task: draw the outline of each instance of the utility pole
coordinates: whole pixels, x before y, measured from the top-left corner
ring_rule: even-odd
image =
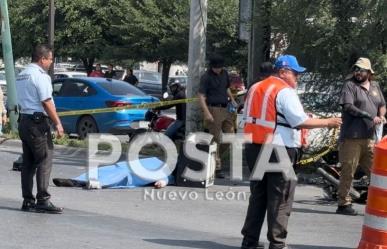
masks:
[[[200,78],[204,71],[206,45],[207,8],[207,0],[191,0],[190,9],[190,22],[189,45],[188,72],[187,94],[188,98],[196,97],[198,92],[199,86]],[[187,104],[186,125],[186,135],[192,132],[201,131],[202,129],[202,111],[198,101]]]
[[[48,31],[48,43],[51,47],[53,52],[54,59],[53,57],[53,62],[55,62],[54,45],[54,34],[55,16],[55,9],[54,0],[49,0],[49,12]],[[49,74],[52,80],[53,78],[54,80],[54,64],[56,63],[52,63],[49,70]]]
[[[0,4],[1,12],[1,19],[2,25],[1,29],[2,47],[5,67],[5,71],[7,87],[7,99],[10,122],[11,128],[13,132],[17,132],[17,124],[18,114],[17,101],[15,81],[15,75],[13,54],[10,29],[8,11],[8,7],[7,0],[0,0],[1,6]]]
[[[252,4],[251,9],[251,28],[248,53],[248,85],[252,84],[257,77],[259,72],[259,66],[264,62],[270,60],[270,51],[271,29],[270,20],[272,0],[252,0],[251,3]]]

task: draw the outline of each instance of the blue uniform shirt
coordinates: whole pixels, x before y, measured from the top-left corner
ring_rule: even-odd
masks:
[[[32,114],[35,112],[42,112],[47,115],[43,107],[42,102],[48,99],[52,99],[52,90],[53,92],[50,76],[38,65],[34,63],[30,63],[17,77],[16,82],[16,89],[17,93],[18,103],[20,107],[20,113],[25,114]]]

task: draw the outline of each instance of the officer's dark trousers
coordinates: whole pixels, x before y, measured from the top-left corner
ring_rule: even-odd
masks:
[[[32,192],[33,188],[33,179],[36,172],[37,193],[36,198],[39,201],[44,201],[49,199],[50,195],[48,191],[49,182],[52,166],[53,144],[50,131],[49,121],[46,117],[40,122],[38,123],[30,118],[24,118],[22,117],[19,124],[19,133],[22,141],[23,153],[23,165],[21,173],[21,177],[22,193],[24,200],[34,201],[35,198]]]
[[[270,249],[280,249],[286,246],[285,242],[287,235],[287,229],[288,221],[291,211],[295,191],[296,181],[286,181],[282,174],[283,173],[266,173],[261,181],[250,181],[250,187],[251,195],[249,200],[249,204],[244,225],[242,229],[242,233],[246,242],[255,243],[259,241],[260,235],[266,212],[267,212],[267,216],[268,232],[267,237],[270,243]],[[248,166],[251,172],[255,165],[256,160],[262,146],[259,144],[246,144],[245,149],[245,154]],[[293,147],[287,150],[287,151],[291,161],[294,164],[297,158],[299,151]],[[276,159],[273,153],[270,160],[271,161],[275,162]]]

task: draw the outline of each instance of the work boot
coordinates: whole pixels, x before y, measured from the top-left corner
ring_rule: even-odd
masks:
[[[38,212],[43,213],[60,214],[63,212],[63,208],[57,207],[49,201],[38,201],[35,207],[37,213]]]
[[[241,249],[264,249],[264,245],[263,243],[255,242],[251,242],[244,239],[242,242]]]
[[[357,211],[352,208],[352,204],[350,204],[346,205],[338,206],[337,210],[336,211],[337,214],[347,215],[356,216],[358,214]]]
[[[270,247],[269,245],[269,249],[292,249],[288,246],[286,245],[283,247]]]
[[[24,200],[22,205],[21,210],[25,212],[34,212],[35,210],[35,201],[29,200]]]
[[[291,249],[288,245],[284,244],[286,245],[283,245],[279,246],[281,245],[275,246],[271,244],[269,245],[269,249]]]

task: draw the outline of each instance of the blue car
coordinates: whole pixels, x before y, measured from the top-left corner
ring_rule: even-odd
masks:
[[[57,79],[53,81],[53,97],[58,113],[66,111],[126,106],[160,101],[158,99],[148,95],[134,86],[122,81],[112,79],[88,77],[83,78],[69,78]],[[80,138],[85,138],[88,133],[116,133],[113,131],[125,131],[125,133],[131,133],[128,131],[140,128],[145,128],[146,124],[144,120],[146,109],[130,109],[113,112],[90,114],[86,114],[60,117],[63,126],[66,133],[70,134],[77,133]]]

